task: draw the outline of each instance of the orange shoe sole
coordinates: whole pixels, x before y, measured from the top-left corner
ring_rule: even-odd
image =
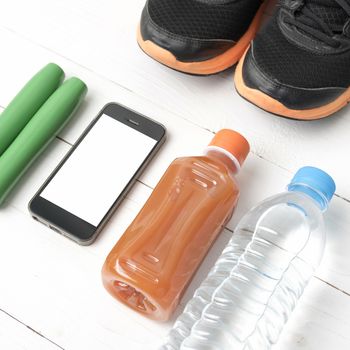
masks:
[[[338,111],[347,105],[350,101],[350,88],[349,88],[335,100],[328,104],[320,107],[309,109],[301,110],[289,109],[277,100],[264,93],[259,90],[253,89],[245,85],[242,73],[243,65],[248,49],[237,66],[234,77],[235,86],[239,94],[244,98],[250,102],[266,111],[283,117],[300,120],[315,120],[324,118]]]
[[[137,36],[137,41],[142,50],[149,56],[159,62],[171,68],[181,72],[198,75],[206,75],[215,74],[225,70],[236,64],[245,51],[251,41],[254,37],[260,25],[261,20],[266,4],[266,0],[259,9],[246,33],[242,37],[234,46],[222,54],[209,60],[198,62],[184,62],[180,61],[169,51],[157,45],[149,40],[143,40],[141,33],[140,26],[138,27]]]

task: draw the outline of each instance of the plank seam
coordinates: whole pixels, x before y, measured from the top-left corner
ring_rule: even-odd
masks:
[[[12,315],[4,310],[5,309],[0,308],[0,312],[4,313],[6,315],[19,323],[27,328],[34,333],[38,335],[44,339],[60,349],[65,350],[64,348],[59,345],[42,334],[28,325],[23,322]]]
[[[332,287],[342,293],[350,297],[350,293],[346,292],[345,290],[341,289],[334,285],[320,278],[321,277],[313,276],[317,279],[322,282],[323,282],[329,286]]]

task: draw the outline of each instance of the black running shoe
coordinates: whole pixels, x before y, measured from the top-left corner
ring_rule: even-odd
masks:
[[[350,0],[285,0],[280,2],[280,7],[274,16],[257,35],[246,55],[241,60],[236,70],[235,79],[236,87],[240,95],[261,108],[278,115],[296,119],[310,120],[322,118],[334,113],[346,105],[350,100]]]
[[[156,60],[176,70],[188,73],[202,75],[213,74],[224,70],[235,64],[243,54],[257,30],[263,10],[263,0],[148,0],[143,11],[138,32],[138,42],[143,51]]]

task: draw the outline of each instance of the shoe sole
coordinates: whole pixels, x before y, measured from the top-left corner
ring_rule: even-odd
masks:
[[[242,72],[243,68],[243,65],[248,49],[247,50],[239,62],[236,69],[234,77],[235,86],[238,93],[245,99],[255,105],[268,112],[275,114],[275,115],[298,120],[315,120],[327,117],[345,107],[350,101],[350,88],[349,88],[335,100],[323,106],[315,108],[302,110],[290,109],[277,100],[259,90],[248,87],[244,81]]]
[[[266,4],[266,0],[260,7],[249,27],[247,31],[235,45],[224,53],[208,60],[197,62],[186,62],[180,61],[169,51],[157,45],[153,42],[149,40],[143,40],[139,25],[137,32],[137,41],[140,47],[147,55],[166,66],[181,72],[197,75],[209,75],[218,73],[227,69],[236,64],[248,46],[250,42],[254,37],[260,25],[261,20]]]

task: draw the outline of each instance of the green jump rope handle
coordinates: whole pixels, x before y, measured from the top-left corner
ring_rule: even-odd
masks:
[[[87,91],[87,87],[81,80],[73,77],[64,82],[51,96],[42,106],[27,124],[16,138],[3,154],[0,158],[0,205],[4,202],[5,198],[31,164],[59,132],[65,125],[77,109],[82,101]]]
[[[0,156],[1,156],[33,116],[39,109],[58,87],[62,82],[64,78],[64,72],[57,64],[49,63],[36,74],[32,78],[22,89],[10,103],[6,109],[0,114]]]

